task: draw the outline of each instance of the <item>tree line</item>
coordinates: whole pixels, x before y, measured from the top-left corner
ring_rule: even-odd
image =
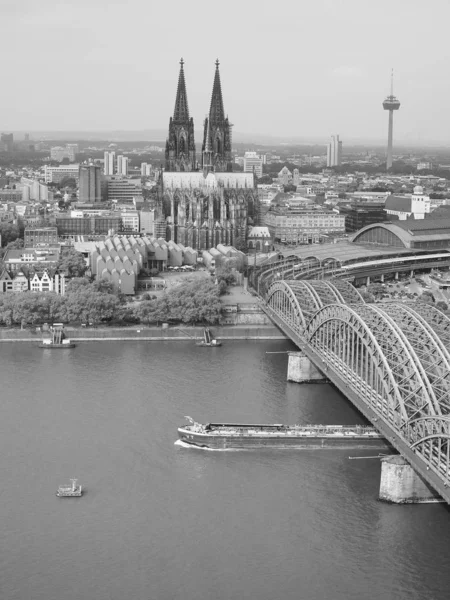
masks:
[[[226,291],[226,282],[216,284],[212,279],[187,279],[183,284],[166,292],[159,297],[147,295],[145,300],[130,303],[127,298],[115,290],[111,283],[104,280],[91,282],[87,277],[75,277],[67,284],[65,296],[61,296],[53,292],[38,293],[34,292],[6,293],[0,295],[0,325],[9,327],[16,326],[36,326],[46,323],[59,322],[76,325],[86,324],[97,325],[102,323],[127,324],[157,324],[164,322],[191,324],[199,323],[216,324],[220,322],[222,311],[220,295]]]

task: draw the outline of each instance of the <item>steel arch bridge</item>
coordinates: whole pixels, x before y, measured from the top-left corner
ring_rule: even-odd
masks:
[[[266,309],[269,315],[280,327],[381,432],[446,501],[450,504],[450,352],[450,319],[436,308],[425,304],[406,305],[401,303],[386,303],[382,305],[365,304],[357,290],[344,280],[322,281],[293,280],[272,282],[266,293]]]

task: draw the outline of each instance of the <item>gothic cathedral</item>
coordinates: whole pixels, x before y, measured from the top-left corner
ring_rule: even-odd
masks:
[[[166,240],[197,250],[210,249],[218,244],[233,245],[246,240],[248,227],[256,223],[258,216],[258,198],[253,173],[233,172],[231,125],[224,111],[218,59],[216,65],[209,114],[205,120],[201,159],[196,161],[193,119],[189,117],[184,70],[184,62],[181,58],[174,115],[170,120],[165,157],[165,168],[160,180],[161,184],[156,218],[166,225]]]

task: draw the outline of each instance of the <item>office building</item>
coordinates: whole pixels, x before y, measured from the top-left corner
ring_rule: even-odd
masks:
[[[45,165],[44,177],[46,183],[59,183],[65,178],[73,178],[77,183],[79,179],[79,165],[77,164],[72,165],[65,165],[56,167],[50,166]]]
[[[104,154],[104,174],[107,175],[112,175],[114,174],[114,170],[115,152],[111,152],[105,151]]]
[[[120,175],[127,177],[128,173],[128,164],[129,160],[128,157],[122,156],[124,155],[119,155],[117,158],[117,174]]]
[[[24,246],[28,248],[32,248],[40,246],[58,246],[58,233],[56,227],[44,227],[36,228],[26,227],[24,231]]]
[[[116,232],[120,231],[122,227],[122,219],[120,213],[109,212],[102,215],[95,215],[91,216],[87,215],[79,217],[72,217],[66,214],[56,214],[56,225],[59,236],[72,236],[95,235],[108,234],[112,229]]]
[[[79,168],[79,202],[84,203],[94,203],[101,202],[101,169],[98,165],[90,164],[82,164]]]
[[[151,175],[151,164],[143,162],[142,164],[141,162],[141,177],[150,177]]]
[[[258,178],[262,177],[263,171],[263,159],[255,152],[245,152],[244,157],[243,164],[243,168],[244,172],[254,172],[256,177]]]
[[[151,236],[155,236],[155,210],[144,206],[140,212],[140,232],[147,235]]]
[[[342,141],[339,140],[339,135],[331,136],[331,142],[327,146],[327,167],[335,167],[341,165],[342,159]]]
[[[128,232],[139,233],[140,230],[139,213],[137,210],[124,210],[120,213],[122,221],[122,231]]]
[[[295,207],[288,204],[276,204],[271,206],[270,210],[265,214],[265,225],[268,227],[272,240],[280,242],[299,244],[304,244],[317,243],[327,238],[330,234],[341,233],[345,233],[345,216],[332,211],[328,211],[322,208],[314,207]]]
[[[107,198],[109,202],[115,200],[119,202],[132,202],[134,198],[142,198],[142,188],[140,179],[134,180],[136,179],[131,180],[127,179],[122,176],[116,175],[118,176],[111,176],[107,178]]]

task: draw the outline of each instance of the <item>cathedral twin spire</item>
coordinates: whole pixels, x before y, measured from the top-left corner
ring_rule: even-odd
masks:
[[[182,122],[189,121],[189,113],[185,79],[184,72],[184,61],[181,57],[180,64],[180,70],[178,82],[177,92],[174,112],[173,121]]]
[[[231,125],[225,116],[219,70],[219,62],[217,59],[209,114],[204,123],[201,167],[206,175],[209,170],[221,171],[232,171],[231,142]],[[174,114],[169,123],[169,134],[166,146],[166,171],[192,171],[198,168],[195,157],[194,127],[193,119],[189,117],[189,113],[184,70],[184,59],[180,60],[180,68]]]

